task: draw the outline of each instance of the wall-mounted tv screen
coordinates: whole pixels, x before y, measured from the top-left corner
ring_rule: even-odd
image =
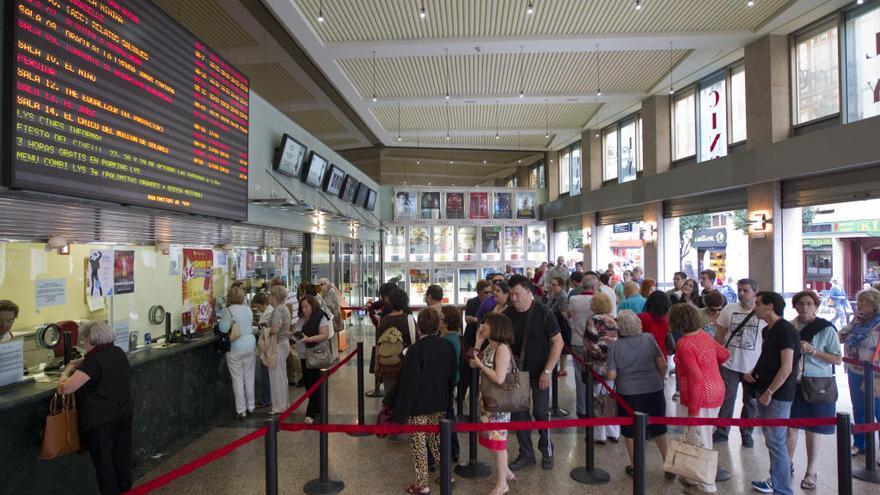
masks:
[[[340,194],[345,176],[345,172],[335,165],[331,165],[329,171],[326,175],[323,188],[325,192],[334,196],[338,196]]]
[[[363,207],[366,203],[370,191],[369,187],[365,184],[361,183],[358,188],[354,203],[355,205]]]
[[[365,208],[369,211],[374,211],[376,205],[377,197],[377,192],[371,189],[370,188],[368,195],[365,205]]]
[[[8,14],[10,63],[8,68],[10,101],[3,138],[11,144],[1,162],[7,163],[6,185],[17,188],[238,220],[247,220],[249,104],[249,81],[245,76],[150,1],[135,0],[43,1],[10,0]]]
[[[276,151],[273,167],[278,172],[291,177],[300,178],[301,170],[307,150],[306,146],[299,142],[289,135],[285,134],[280,145]]]
[[[329,162],[320,155],[313,151],[312,151],[302,173],[302,180],[307,184],[317,188],[322,188],[324,177],[329,168]]]
[[[354,202],[356,194],[359,185],[359,181],[349,174],[345,177],[344,184],[341,194],[340,192],[340,198],[347,202]]]

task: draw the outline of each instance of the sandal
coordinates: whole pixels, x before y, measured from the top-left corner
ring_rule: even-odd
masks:
[[[806,473],[803,479],[800,484],[800,488],[807,490],[812,490],[816,488],[817,484],[817,473]]]
[[[431,492],[430,487],[427,486],[423,487],[416,484],[412,484],[405,489],[406,493],[413,494],[430,494]]]

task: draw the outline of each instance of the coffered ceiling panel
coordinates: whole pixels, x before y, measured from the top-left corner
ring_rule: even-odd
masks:
[[[333,133],[347,132],[345,126],[341,123],[327,110],[318,110],[310,111],[295,111],[287,112],[287,115],[297,122],[312,134],[319,135]]]
[[[214,0],[153,0],[153,2],[162,8],[172,17],[206,42],[208,46],[216,50],[221,50],[230,48],[253,47],[260,45]]]
[[[407,146],[418,144],[422,146],[460,146],[478,148],[484,148],[490,146],[515,150],[519,148],[528,149],[544,149],[554,137],[545,138],[543,134],[531,135],[503,135],[495,139],[494,134],[478,135],[457,135],[453,133],[447,141],[444,136],[421,136],[417,138],[412,136],[404,136],[401,142],[394,144],[401,144]]]
[[[303,101],[309,101],[313,99],[312,95],[300,85],[294,77],[281,65],[277,63],[265,62],[239,65],[239,69],[250,78],[253,90],[270,102],[276,104]]]
[[[422,107],[400,107],[400,130],[404,132],[411,131],[444,130],[448,127],[451,131],[466,129],[491,131],[500,130],[533,129],[544,129],[546,124],[546,129],[571,128],[581,128],[598,108],[599,104],[589,103],[582,104],[532,105],[450,105],[448,109],[444,106]],[[394,107],[373,108],[373,113],[386,130],[393,133],[398,130],[398,108]]]
[[[424,0],[428,16],[421,20],[418,15],[420,0],[293,0],[324,43],[372,41],[459,38],[512,37],[541,37],[583,34],[603,34],[649,32],[714,31],[754,30],[791,0],[756,0],[753,7],[745,9],[745,0],[642,0],[643,8],[634,16],[633,2],[629,0],[534,0],[535,15],[526,15],[526,0]],[[321,3],[326,22],[316,22]]]

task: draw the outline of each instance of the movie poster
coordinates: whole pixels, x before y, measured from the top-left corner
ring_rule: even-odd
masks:
[[[476,242],[477,236],[477,227],[464,226],[458,227],[457,260],[460,261],[475,261],[477,258]]]
[[[409,270],[410,278],[410,305],[413,306],[423,305],[425,300],[425,294],[430,283],[430,273],[428,268],[412,268]]]
[[[536,219],[536,214],[535,210],[536,208],[535,192],[516,192],[516,219]]]
[[[406,273],[405,269],[401,268],[390,268],[385,270],[385,281],[395,283],[399,289],[406,291]]]
[[[289,251],[285,249],[286,250],[276,250],[274,253],[274,266],[273,277],[279,277],[285,279],[287,279],[289,275]]]
[[[112,249],[101,249],[103,250],[92,249],[87,261],[86,292],[86,297],[92,297],[109,296],[114,294],[114,257]]]
[[[469,219],[489,219],[488,198],[488,192],[471,192],[469,200]]]
[[[417,194],[413,191],[402,191],[398,190],[395,194],[394,217],[396,220],[401,219],[411,219],[416,218],[416,204]]]
[[[465,219],[465,197],[463,193],[459,193],[446,193],[446,219]]]
[[[483,267],[482,272],[483,276],[481,277],[484,279],[488,279],[490,275],[498,273],[502,273],[505,271],[495,267]]]
[[[525,259],[524,254],[524,247],[523,226],[504,226],[504,249],[507,260],[516,261]]]
[[[388,226],[385,232],[385,241],[384,262],[401,262],[406,261],[406,227],[402,226]]]
[[[433,226],[433,258],[435,262],[448,262],[455,261],[454,256],[454,227],[446,225],[444,226]]]
[[[433,284],[439,285],[443,291],[443,296],[442,301],[444,304],[448,304],[452,302],[454,290],[454,269],[452,268],[441,267],[433,269]]]
[[[114,251],[113,290],[114,295],[119,295],[133,293],[135,289],[134,274],[135,266],[134,255],[134,251]],[[211,258],[213,261],[213,252]]]
[[[547,260],[547,244],[546,225],[530,225],[526,227],[527,233],[527,256],[529,260],[542,261]]]
[[[481,246],[482,260],[487,261],[497,261],[501,259],[501,231],[503,229],[499,226],[485,226],[481,228]]]
[[[459,269],[459,274],[458,297],[457,304],[465,304],[467,300],[477,296],[476,290],[477,278],[477,269]]]
[[[182,289],[184,312],[192,312],[194,325],[197,333],[211,329],[214,323],[214,300],[212,282],[213,253],[211,249],[183,249],[182,278]]]
[[[494,194],[493,211],[493,219],[512,219],[512,209],[511,200],[512,194],[507,192],[497,192]]]
[[[428,227],[418,226],[410,227],[410,234],[409,238],[410,246],[409,257],[411,262],[425,262],[430,261],[430,240]]]
[[[439,219],[441,209],[440,196],[440,192],[421,192],[421,219]]]

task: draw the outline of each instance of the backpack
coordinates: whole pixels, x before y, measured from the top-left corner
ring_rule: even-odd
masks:
[[[381,335],[376,344],[376,358],[379,365],[388,366],[396,366],[402,362],[401,356],[404,349],[404,343],[402,333],[395,327],[390,327]]]

